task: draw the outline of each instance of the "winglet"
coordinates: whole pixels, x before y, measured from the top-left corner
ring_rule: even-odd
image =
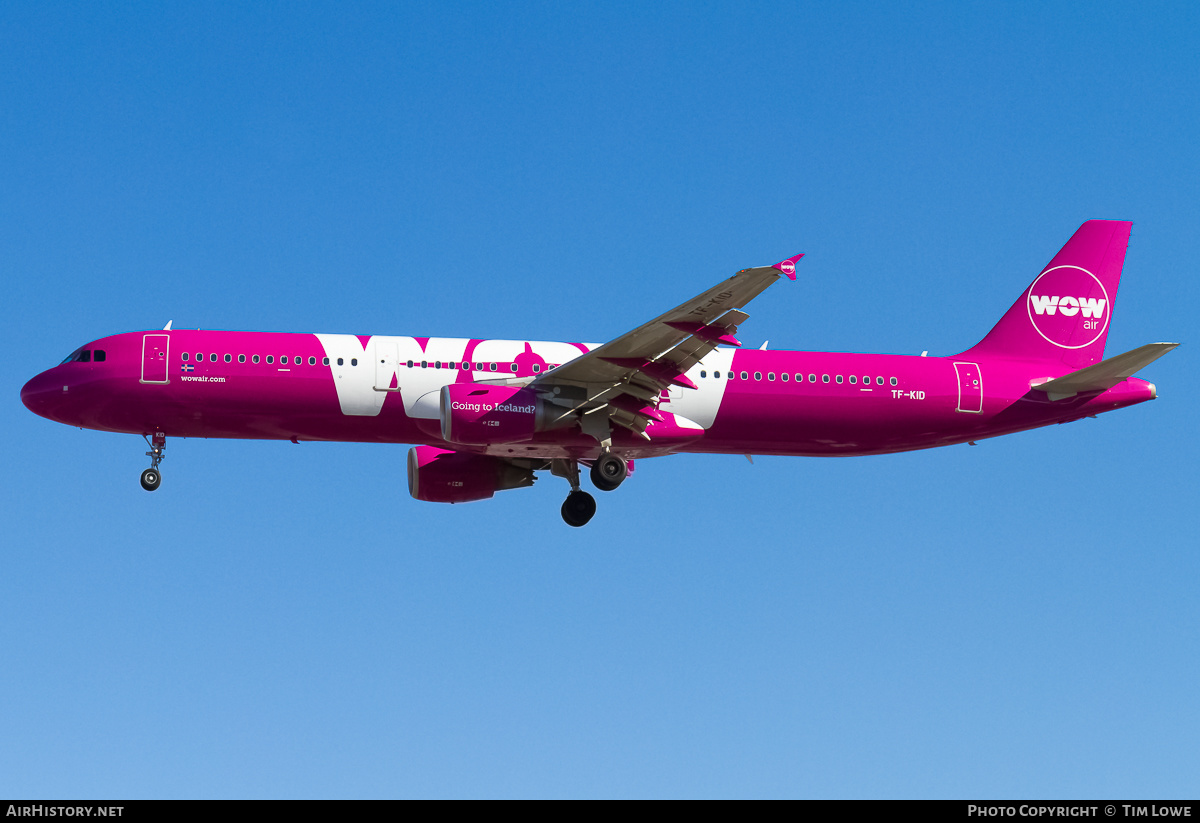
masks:
[[[794,281],[798,278],[795,272],[796,264],[805,254],[801,253],[776,264],[771,267],[780,271]]]

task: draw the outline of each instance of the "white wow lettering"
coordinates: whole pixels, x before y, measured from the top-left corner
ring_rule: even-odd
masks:
[[[1030,295],[1030,301],[1035,314],[1053,316],[1057,312],[1064,316],[1070,317],[1082,312],[1084,318],[1099,318],[1103,316],[1107,301],[1102,298],[1091,298],[1064,296],[1046,296]]]

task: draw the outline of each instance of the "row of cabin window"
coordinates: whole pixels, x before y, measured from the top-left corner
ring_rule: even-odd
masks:
[[[293,361],[295,365],[302,365],[304,361],[303,356],[296,356],[289,358],[289,356],[279,356],[280,365],[286,365]],[[205,358],[204,353],[195,353],[195,362],[202,362]],[[247,363],[247,356],[240,353],[237,357],[238,363]],[[212,353],[208,355],[209,362],[218,362],[218,354]],[[233,356],[229,354],[224,354],[223,359],[226,364],[232,362]],[[250,358],[252,363],[256,364],[260,363],[260,355],[254,355]],[[274,364],[274,356],[268,355],[264,358],[267,364]],[[185,362],[189,360],[190,356],[189,352],[182,352],[181,359]],[[317,358],[310,356],[308,360],[308,365],[316,365]],[[330,359],[326,356],[323,360],[323,365],[329,365]],[[337,364],[342,365],[342,361],[340,357]],[[352,365],[357,365],[356,358]]]
[[[463,361],[460,366],[459,362],[419,361],[408,360],[406,364],[406,368],[417,368],[454,369],[471,370],[471,361]],[[489,363],[475,362],[474,371],[496,371],[504,365],[493,362]],[[531,370],[536,374],[541,372],[541,364],[534,363]],[[518,366],[516,362],[508,364],[509,369],[514,373],[518,371]],[[553,364],[547,364],[547,369],[553,368]]]
[[[458,369],[460,365],[456,362],[439,362],[417,361],[408,360],[407,367]],[[302,356],[289,357],[285,355],[279,357],[279,364],[286,365],[293,361],[295,365],[302,365],[304,360]],[[493,363],[475,363],[475,371],[498,371],[499,364]],[[214,352],[208,355],[209,362],[218,362],[219,356]],[[196,353],[195,358],[196,362],[202,362],[205,358],[204,353]],[[239,363],[245,363],[247,359],[246,355],[240,353],[237,357]],[[191,353],[183,352],[180,359],[185,362],[189,360]],[[266,364],[274,364],[274,357],[268,354],[265,358]],[[251,362],[255,364],[260,363],[260,355],[252,355]],[[225,353],[223,360],[227,363],[232,362],[233,356]],[[462,362],[462,370],[470,370],[471,362]],[[535,374],[542,370],[540,364],[534,364],[532,368]],[[311,355],[308,359],[308,365],[316,365],[316,358]],[[519,369],[516,363],[509,364],[512,373]],[[328,366],[330,362],[330,357],[324,357],[321,364]],[[358,358],[351,358],[351,366],[358,366]],[[341,366],[345,364],[343,358],[337,358],[337,365]],[[104,353],[97,351],[99,361],[104,359]]]
[[[861,377],[863,385],[870,385],[872,378],[868,374]],[[787,382],[791,379],[789,373],[782,373],[778,376],[782,382]],[[858,384],[858,375],[849,375],[849,382],[852,386]],[[804,382],[804,376],[801,372],[794,375],[795,382],[800,383]],[[877,385],[882,386],[885,382],[884,377],[877,375],[874,379]],[[807,382],[816,383],[818,378],[816,374],[810,372]],[[761,372],[754,372],[753,379],[760,382],[764,376]],[[820,382],[829,383],[832,377],[828,374],[823,374]],[[773,381],[777,378],[774,372],[768,372],[766,376],[768,381]],[[749,380],[749,374],[745,371],[741,371],[740,380]],[[889,380],[891,386],[898,386],[898,379],[893,376]],[[713,377],[718,379],[722,378],[722,371],[713,371]],[[728,379],[737,379],[735,372],[731,371],[726,374]],[[843,375],[836,375],[834,379],[839,384],[843,384]],[[707,371],[701,370],[700,378],[707,378]]]

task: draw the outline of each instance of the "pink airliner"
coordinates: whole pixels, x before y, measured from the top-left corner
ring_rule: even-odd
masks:
[[[679,306],[603,345],[507,340],[174,330],[123,333],[89,343],[23,386],[22,400],[34,413],[68,425],[144,436],[152,463],[140,476],[143,489],[156,490],[167,436],[407,443],[409,492],[418,500],[453,503],[491,498],[495,492],[532,485],[536,472],[548,470],[571,484],[561,515],[572,526],[584,526],[595,513],[595,499],[580,487],[580,466],[589,467],[592,485],[606,492],[618,488],[639,459],[683,452],[825,456],[882,454],[957,444],[1087,417],[1155,398],[1155,386],[1131,375],[1179,344],[1155,342],[1105,360],[1103,353],[1132,223],[1096,220],[1085,222],[980,343],[955,357],[743,350],[735,337],[749,302],[783,275],[795,280],[798,255],[771,266],[746,269]]]

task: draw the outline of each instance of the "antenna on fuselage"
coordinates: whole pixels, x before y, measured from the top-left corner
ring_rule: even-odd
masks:
[[[173,321],[168,321],[166,325],[164,326],[163,330],[166,331],[170,331],[172,326]]]

